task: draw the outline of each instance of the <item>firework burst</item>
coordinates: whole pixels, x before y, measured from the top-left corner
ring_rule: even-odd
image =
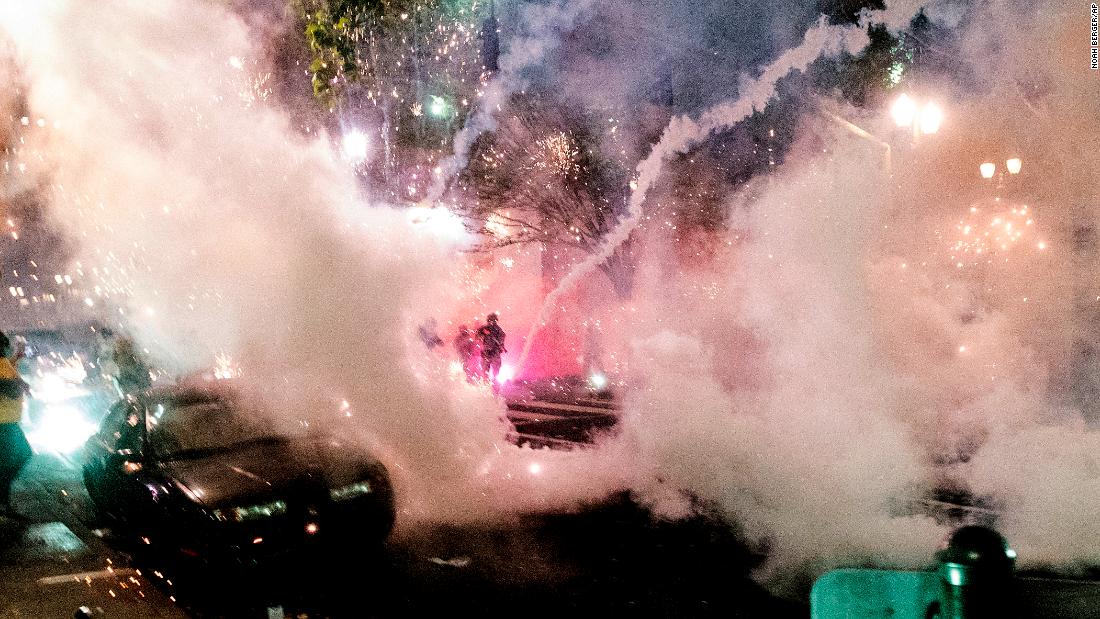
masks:
[[[947,241],[950,259],[957,268],[1009,261],[1012,255],[1030,249],[1044,251],[1048,244],[1038,235],[1031,207],[1024,205],[995,202],[988,205],[972,205],[965,216],[953,226],[954,233]]]
[[[565,132],[557,132],[537,140],[530,156],[529,169],[566,177],[575,176],[580,172],[580,158],[581,154],[576,141],[571,135]]]

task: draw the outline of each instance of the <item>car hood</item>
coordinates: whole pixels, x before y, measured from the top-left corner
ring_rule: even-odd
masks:
[[[178,484],[184,486],[193,498],[209,507],[248,504],[280,497],[317,495],[326,494],[328,488],[358,481],[376,473],[378,462],[353,446],[330,439],[287,440],[256,444],[200,457],[172,460],[161,463],[162,470]]]

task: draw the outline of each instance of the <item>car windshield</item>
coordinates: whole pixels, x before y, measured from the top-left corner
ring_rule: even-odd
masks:
[[[156,403],[149,410],[150,443],[155,454],[161,457],[184,457],[216,452],[259,441],[278,440],[280,436],[272,425],[258,414],[240,406],[237,402],[224,396],[205,394],[199,395],[190,395]]]

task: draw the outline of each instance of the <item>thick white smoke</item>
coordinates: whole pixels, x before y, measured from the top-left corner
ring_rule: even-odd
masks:
[[[738,97],[707,109],[697,119],[687,116],[674,117],[646,158],[638,164],[627,207],[627,213],[601,241],[600,246],[572,269],[547,296],[540,313],[525,341],[525,345],[519,360],[521,367],[528,356],[536,334],[552,314],[559,298],[606,261],[632,234],[643,216],[645,200],[651,187],[659,179],[665,163],[671,157],[686,152],[717,132],[731,127],[742,121],[756,110],[763,109],[775,94],[778,81],[793,71],[801,71],[818,58],[846,52],[857,54],[870,42],[864,29],[872,20],[894,31],[906,26],[923,4],[909,0],[892,1],[881,11],[863,11],[861,27],[828,25],[823,17],[807,31],[801,43],[786,52],[763,68],[759,76],[740,85]]]
[[[835,562],[919,563],[929,557],[942,533],[930,519],[898,516],[896,508],[930,485],[929,472],[897,411],[903,407],[906,382],[884,365],[873,329],[872,295],[864,273],[882,217],[876,194],[865,190],[886,183],[881,175],[868,179],[859,156],[841,150],[834,162],[780,176],[761,200],[754,202],[738,230],[750,237],[722,266],[710,274],[723,293],[687,312],[678,311],[682,290],[664,286],[643,292],[652,305],[645,313],[674,316],[671,321],[636,326],[637,333],[653,335],[635,340],[635,380],[642,388],[628,399],[627,431],[640,437],[642,460],[664,487],[681,488],[716,505],[752,539],[766,546],[774,566],[785,568],[777,574],[790,579],[792,565],[820,568]],[[745,356],[757,377],[753,383],[739,382],[725,370],[746,360],[724,358],[714,353],[732,333],[707,329],[712,321],[746,330],[760,345],[758,350],[724,348],[725,354]],[[686,505],[663,489],[652,499],[661,510],[682,510]]]
[[[926,561],[943,531],[927,518],[903,515],[905,502],[944,480],[1001,502],[1006,530],[1026,561],[1095,562],[1099,553],[1092,525],[1100,517],[1095,432],[1076,422],[1079,404],[1056,398],[1059,369],[1075,364],[1074,342],[1098,339],[1077,308],[1096,297],[1095,257],[1072,250],[1076,232],[1095,220],[1095,92],[1073,39],[1075,16],[1043,6],[1021,15],[998,3],[973,22],[965,60],[988,69],[975,100],[949,108],[944,130],[890,180],[877,171],[878,159],[853,138],[826,134],[827,154],[808,146],[777,175],[752,186],[759,200],[739,196],[728,251],[710,268],[688,275],[675,271],[659,245],[647,246],[649,283],[642,282],[619,347],[631,350],[622,439],[590,454],[525,451],[503,442],[502,406],[483,392],[450,380],[446,360],[424,351],[414,333],[425,312],[458,296],[460,262],[454,240],[425,233],[398,210],[363,203],[353,176],[334,156],[326,138],[302,139],[279,111],[241,102],[239,59],[256,54],[243,26],[223,10],[202,3],[52,0],[34,3],[0,2],[0,22],[15,44],[34,115],[59,124],[42,147],[52,190],[52,213],[80,243],[81,268],[103,282],[94,303],[120,307],[148,345],[193,368],[223,350],[239,358],[252,379],[285,385],[282,417],[320,421],[349,401],[350,430],[384,452],[401,485],[402,508],[409,517],[484,518],[531,509],[560,509],[629,485],[662,516],[681,516],[695,508],[685,496],[701,498],[770,550],[772,574],[851,561],[910,564]],[[1038,220],[1055,252],[1015,252],[1009,264],[960,270],[939,251],[972,201],[965,188],[986,148],[1023,148]],[[860,48],[863,31],[817,25],[800,45],[742,86],[740,98],[692,120],[677,119],[641,166],[629,216],[569,282],[581,277],[629,234],[664,160],[764,106],[779,78],[828,50]],[[891,5],[890,26],[904,25],[917,8]],[[715,293],[690,305],[683,300],[703,283]],[[943,464],[944,455],[973,450],[971,462]],[[576,19],[568,9],[547,24]]]
[[[56,0],[34,4],[4,2],[0,22],[13,41],[26,75],[32,114],[58,124],[41,148],[51,180],[51,214],[79,241],[78,268],[98,282],[98,293],[90,302],[119,309],[118,320],[139,334],[142,343],[181,370],[211,366],[216,353],[228,353],[242,366],[245,381],[265,386],[275,415],[289,423],[330,424],[342,418],[347,432],[383,453],[396,478],[405,518],[481,518],[539,508],[559,507],[623,484],[617,471],[590,475],[589,492],[563,482],[579,457],[522,450],[504,441],[503,405],[486,392],[453,380],[445,356],[426,352],[415,332],[428,307],[446,311],[444,300],[456,298],[462,263],[455,240],[413,223],[403,210],[364,203],[352,172],[337,159],[326,136],[308,140],[295,132],[283,113],[242,96],[241,61],[256,53],[240,20],[216,5],[178,1],[154,3],[123,0],[97,4]]]
[[[1094,398],[1085,398],[1094,382],[1079,366],[1091,363],[1086,346],[1095,345],[1096,255],[1086,237],[1097,221],[1096,208],[1083,206],[1095,192],[1094,158],[1082,142],[1096,136],[1095,115],[1082,119],[1083,99],[1096,90],[1082,78],[1081,51],[1066,43],[1074,23],[1068,12],[997,5],[971,18],[970,29],[981,32],[964,59],[976,66],[997,66],[976,90],[947,105],[948,118],[940,134],[895,151],[894,173],[888,177],[875,146],[811,120],[779,173],[743,189],[735,199],[729,251],[708,268],[678,274],[669,253],[647,239],[637,321],[623,330],[632,336],[632,390],[627,400],[626,431],[639,445],[642,466],[653,482],[639,489],[659,513],[677,515],[695,507],[686,497],[701,498],[769,549],[771,578],[789,580],[799,564],[816,571],[838,563],[925,564],[946,531],[929,518],[913,514],[911,504],[934,489],[964,491],[989,501],[1000,514],[998,525],[1020,552],[1021,563],[1071,570],[1100,560],[1093,522],[1100,516]],[[996,183],[981,184],[977,163],[1020,155],[1031,172],[998,190]],[[998,236],[979,254],[959,252],[985,230],[1008,230],[1016,224],[1020,236]],[[892,126],[885,114],[859,120],[879,135],[889,136]],[[1024,52],[1033,46],[1053,51],[1041,59]],[[1008,54],[1002,41],[1028,42]]]

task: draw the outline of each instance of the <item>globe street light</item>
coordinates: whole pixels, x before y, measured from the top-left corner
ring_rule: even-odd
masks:
[[[892,106],[891,113],[897,126],[905,128],[912,127],[913,142],[917,140],[921,134],[927,135],[937,133],[944,119],[944,114],[942,108],[934,102],[928,102],[921,105],[906,94],[901,94]]]
[[[996,179],[994,185],[997,199],[1001,199],[1001,193],[1006,190],[1014,192],[1019,190],[1019,182],[1018,177],[1022,168],[1022,160],[1018,157],[1013,157],[1006,160],[1004,168],[999,169],[997,164],[993,162],[984,162],[979,165],[979,170],[983,179],[988,180]],[[1008,180],[1006,182],[1006,171]]]
[[[895,102],[892,108],[892,115],[898,127],[907,127],[911,126],[918,110],[916,104],[907,94],[902,94]]]
[[[920,127],[920,131],[925,134],[935,134],[938,130],[943,120],[943,113],[940,107],[934,103],[927,103],[921,111],[919,121]]]

